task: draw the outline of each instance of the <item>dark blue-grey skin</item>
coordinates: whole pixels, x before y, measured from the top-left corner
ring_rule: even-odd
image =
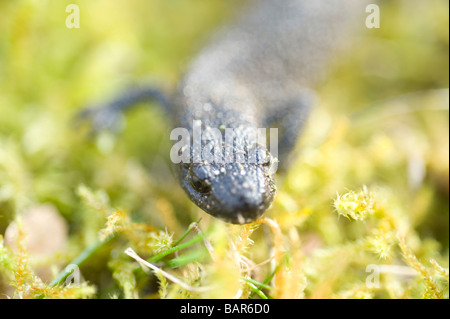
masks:
[[[192,201],[206,212],[227,222],[238,224],[250,223],[259,218],[271,205],[276,192],[273,170],[273,164],[285,169],[289,154],[295,145],[312,104],[313,96],[311,89],[323,76],[329,61],[348,34],[347,30],[364,11],[364,7],[354,1],[332,0],[253,0],[243,11],[239,19],[219,32],[211,43],[193,61],[172,98],[167,98],[154,88],[130,90],[104,108],[87,110],[82,114],[93,116],[95,129],[109,127],[114,123],[118,112],[144,99],[158,99],[173,119],[173,126],[186,128],[192,134],[193,120],[202,120],[202,128],[233,128],[238,136],[242,135],[250,128],[278,128],[278,153],[276,159],[266,147],[243,140],[237,141],[232,145],[234,154],[241,154],[246,160],[250,150],[256,148],[257,163],[239,162],[223,163],[205,159],[199,163],[175,163],[175,171],[181,186]],[[215,148],[221,148],[222,154],[226,151],[222,144],[216,142]],[[364,21],[360,19],[359,26],[363,29]],[[212,142],[204,139],[202,146]],[[207,131],[203,137],[209,138]]]

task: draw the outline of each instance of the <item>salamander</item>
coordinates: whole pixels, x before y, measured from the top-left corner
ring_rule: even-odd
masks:
[[[100,108],[90,108],[81,113],[92,118],[96,129],[113,126],[118,113],[142,100],[158,100],[172,120],[173,126],[184,128],[192,135],[196,124],[204,134],[200,150],[207,146],[224,154],[232,151],[231,162],[203,159],[194,162],[196,148],[191,146],[189,150],[190,161],[173,164],[180,185],[192,202],[208,213],[229,223],[243,224],[255,221],[270,207],[276,193],[274,165],[287,168],[288,157],[295,145],[314,102],[313,88],[324,76],[329,62],[355,20],[357,10],[365,10],[356,1],[322,0],[255,0],[242,10],[242,14],[231,24],[221,29],[191,63],[174,94],[168,97],[155,88],[139,88],[128,91]],[[265,145],[241,138],[251,128],[278,128],[278,149],[275,157]],[[219,129],[232,128],[236,138],[230,146],[213,137],[208,133],[211,128]],[[256,161],[248,161],[250,150],[257,155]],[[240,153],[245,161],[235,161]]]

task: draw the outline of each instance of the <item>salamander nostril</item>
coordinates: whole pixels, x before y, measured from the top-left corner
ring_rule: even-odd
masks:
[[[262,202],[262,198],[254,199],[255,198],[250,198],[245,196],[241,196],[238,202],[238,206],[240,210],[245,211],[251,211],[257,209],[259,209],[258,208]]]
[[[267,202],[267,194],[258,192],[251,188],[240,188],[236,194],[227,191],[219,192],[215,194],[216,198],[221,202],[222,210],[228,214],[233,214],[237,212],[246,216],[253,216],[265,206],[264,204]]]

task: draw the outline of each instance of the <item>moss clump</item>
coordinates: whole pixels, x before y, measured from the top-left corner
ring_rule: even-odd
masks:
[[[342,195],[338,195],[334,202],[334,206],[338,214],[350,219],[358,220],[362,220],[373,214],[375,212],[373,195],[368,192],[367,187],[364,187],[361,191],[356,193],[352,191],[346,193]]]

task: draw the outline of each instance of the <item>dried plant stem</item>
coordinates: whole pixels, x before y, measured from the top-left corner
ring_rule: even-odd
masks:
[[[431,259],[430,262],[435,268],[438,273],[439,273],[446,278],[447,282],[449,279],[449,270],[445,268],[444,268],[440,265],[433,259]]]
[[[282,232],[278,224],[274,220],[267,218],[263,218],[254,222],[254,224],[259,224],[263,223],[267,225],[272,230],[274,241],[274,259],[277,266],[281,264],[284,255],[283,242],[283,237]],[[282,289],[284,283],[284,279],[281,273],[278,273],[276,277],[275,276],[275,281],[276,295],[279,295]]]
[[[398,235],[399,245],[407,261],[410,265],[413,268],[419,273],[421,274],[431,291],[432,291],[435,298],[439,299],[442,297],[441,296],[438,289],[432,279],[432,278],[428,272],[418,260],[406,244],[404,239],[402,236]]]
[[[184,289],[193,292],[202,292],[207,291],[213,289],[210,287],[194,287],[187,284],[183,282],[183,281],[159,268],[150,263],[138,256],[134,250],[128,247],[125,251],[126,254],[137,261],[144,269],[148,268],[152,269],[155,273],[161,274],[161,275],[182,287]]]

